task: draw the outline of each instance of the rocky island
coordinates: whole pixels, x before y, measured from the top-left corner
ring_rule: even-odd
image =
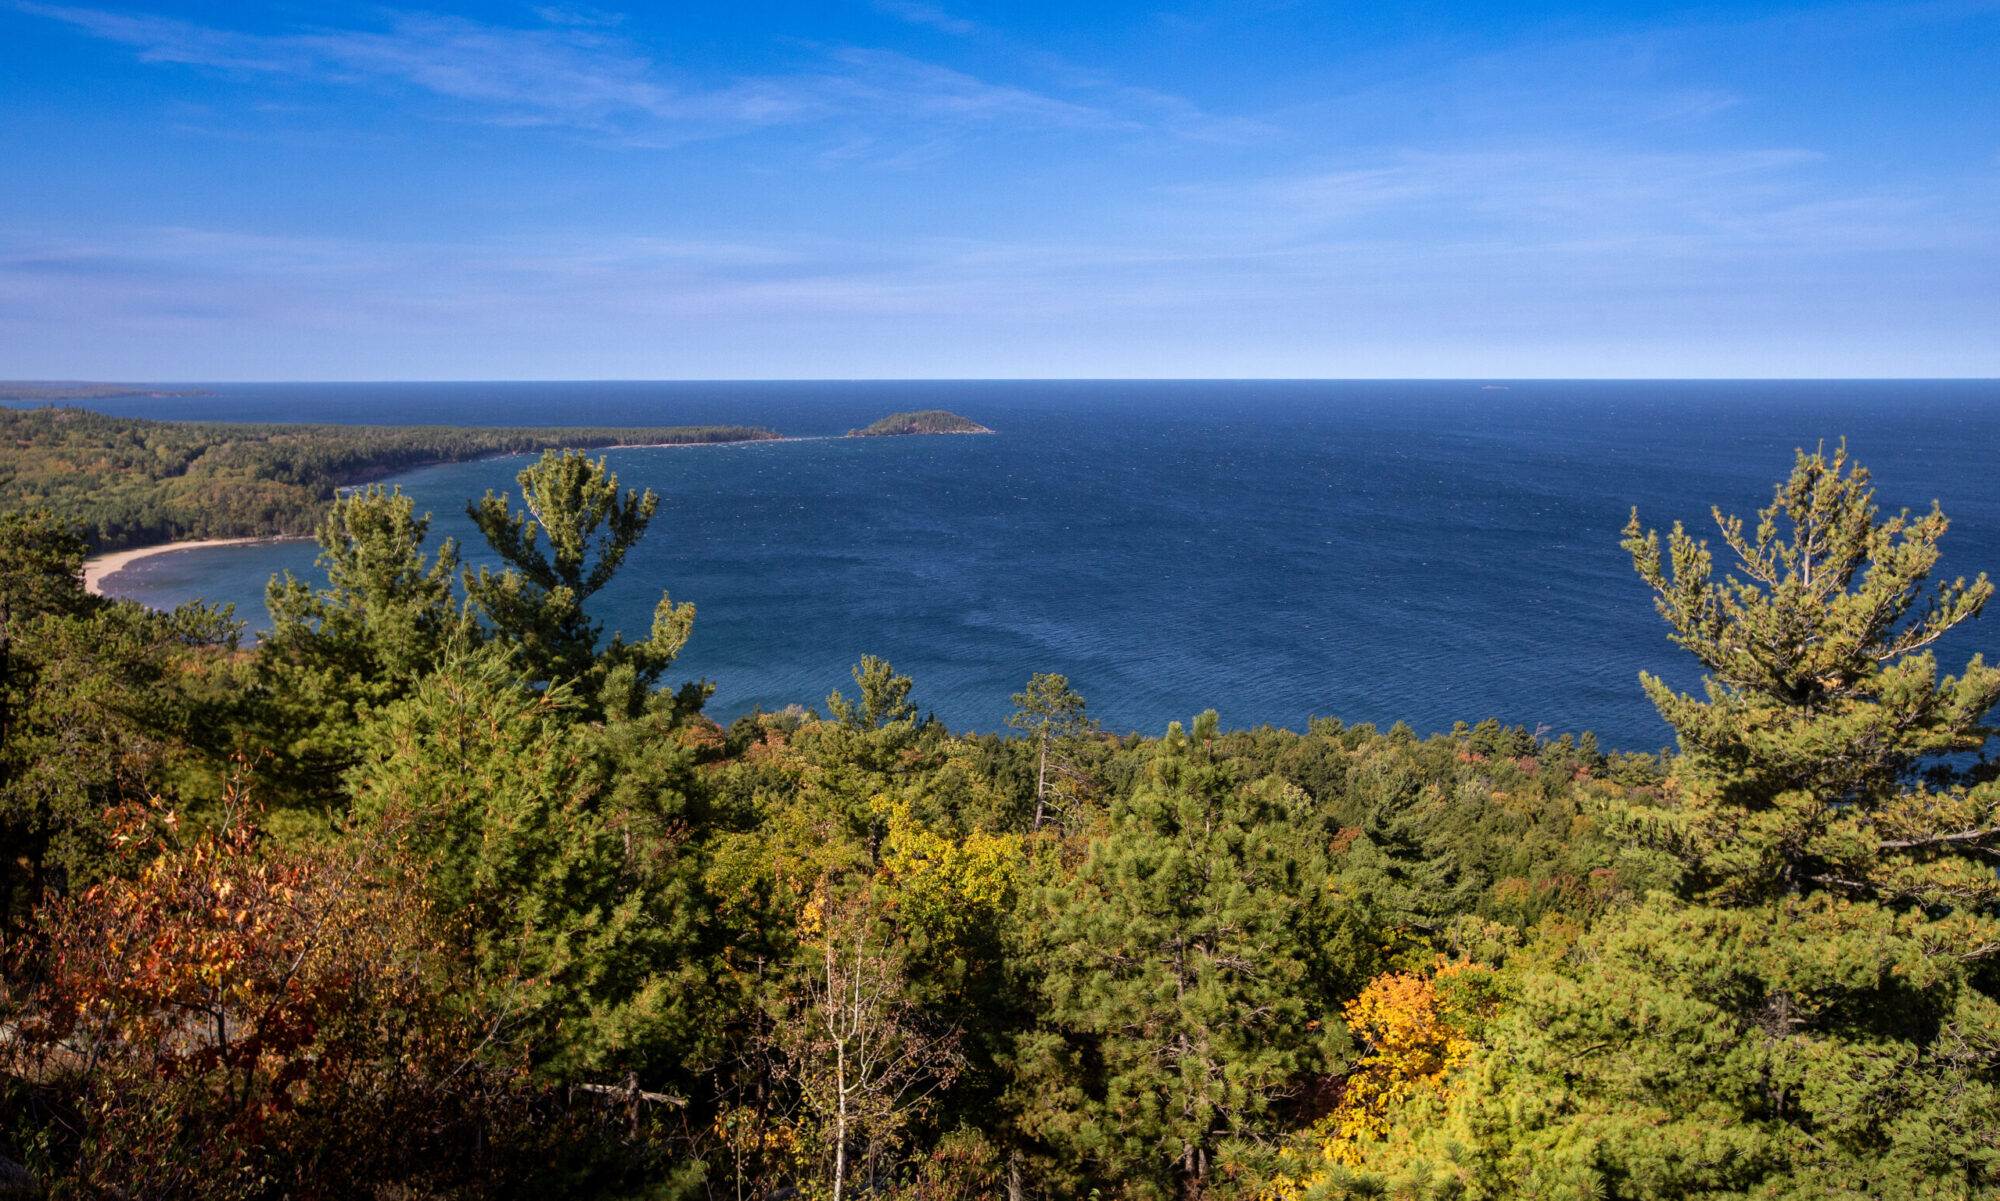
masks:
[[[888,436],[928,434],[987,434],[993,431],[965,417],[943,410],[924,410],[890,415],[862,429],[849,431],[849,437]]]

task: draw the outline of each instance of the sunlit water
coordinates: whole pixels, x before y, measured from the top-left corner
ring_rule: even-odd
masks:
[[[714,716],[821,700],[862,653],[881,654],[916,680],[915,699],[956,728],[994,729],[1031,672],[1063,671],[1109,727],[1149,731],[1213,706],[1228,725],[1302,725],[1310,713],[1436,729],[1489,716],[1555,731],[1593,729],[1610,744],[1651,749],[1670,739],[1635,682],[1642,667],[1693,686],[1692,664],[1670,642],[1618,541],[1631,506],[1662,529],[1678,518],[1706,532],[1711,502],[1748,516],[1789,470],[1793,447],[1842,438],[1875,475],[1885,509],[1941,502],[1954,521],[1944,567],[1953,574],[2000,569],[2000,383],[1509,383],[1151,383],[214,385],[215,397],[103,403],[105,409],[158,417],[517,425],[753,423],[794,435],[835,435],[896,410],[944,406],[996,429],[996,435],[817,440],[608,452],[622,482],[662,496],[652,531],[594,610],[611,627],[641,633],[661,588],[699,607],[694,634],[672,677],[715,681]],[[253,626],[266,623],[262,586],[274,571],[313,572],[310,543],[280,543],[163,555],[112,579],[113,590],[161,606],[193,598],[233,603]],[[463,503],[489,489],[510,489],[524,459],[433,467],[396,480],[437,516],[433,531],[479,549]],[[1955,637],[1943,653],[1948,667],[1996,643],[1990,619]]]

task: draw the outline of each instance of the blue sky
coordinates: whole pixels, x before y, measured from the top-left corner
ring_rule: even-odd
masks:
[[[0,377],[179,380],[424,378],[2000,376],[2000,1],[1842,5],[1113,3],[1048,5],[862,0],[796,4],[369,6],[315,3],[95,5],[0,1]]]

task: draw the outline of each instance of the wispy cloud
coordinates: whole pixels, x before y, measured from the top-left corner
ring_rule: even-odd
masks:
[[[832,59],[850,70],[821,77],[806,84],[806,91],[848,98],[872,110],[900,104],[913,105],[916,113],[988,120],[1013,119],[1039,125],[1139,128],[1139,123],[1096,106],[1072,102],[1020,87],[992,84],[969,74],[888,51],[844,48],[833,53]]]
[[[965,36],[978,32],[978,27],[974,22],[956,17],[936,5],[906,0],[876,0],[875,9],[910,24],[933,28],[954,35]]]
[[[1562,170],[1590,221],[1547,221],[1533,182],[1548,182],[1555,163],[1415,162],[1270,183],[1250,196],[1210,197],[1210,220],[1123,237],[833,238],[773,234],[737,241],[570,234],[421,241],[269,236],[183,227],[128,228],[76,239],[0,231],[0,344],[37,350],[14,370],[48,374],[88,344],[124,347],[119,373],[144,378],[202,378],[196,361],[226,351],[237,372],[282,377],[352,377],[354,346],[397,357],[400,375],[687,375],[1412,374],[1514,372],[1880,372],[1886,364],[1949,363],[1990,371],[1972,332],[2000,317],[1990,303],[1916,309],[1943,272],[1978,277],[2000,267],[2000,237],[1959,222],[1930,223],[1921,201],[1867,196],[1817,203],[1740,188],[1676,229],[1609,219],[1620,201],[1679,207],[1688,188],[1802,169],[1773,161],[1652,164],[1651,182],[1633,183],[1634,162],[1572,162]],[[1773,307],[1812,315],[1810,341],[1768,327]],[[1448,229],[1439,237],[1370,222],[1394,212]]]
[[[1157,211],[1160,230],[1180,230],[1185,245],[1226,246],[1243,255],[1267,254],[1338,271],[1338,264],[1397,263],[1410,275],[1507,261],[1528,272],[1624,273],[1640,279],[1680,273],[1698,261],[1722,271],[1776,258],[1859,258],[1888,253],[1989,258],[2000,252],[2000,238],[1974,207],[1894,180],[1856,188],[1828,182],[1826,155],[1805,149],[1655,153],[1588,147],[1547,147],[1507,151],[1405,152],[1368,157],[1323,171],[1176,189]]]
[[[500,107],[515,119],[528,114],[585,124],[625,111],[664,117],[683,117],[715,98],[686,97],[659,81],[652,63],[612,37],[570,26],[526,29],[483,24],[458,18],[411,15],[393,16],[386,31],[324,30],[286,34],[249,34],[166,17],[121,14],[86,8],[23,4],[24,10],[64,22],[94,36],[138,48],[140,60],[345,82],[396,81],[448,98]]]
[[[1733,294],[1755,276],[1795,295],[1806,280],[1842,278],[1891,251],[1899,264],[2000,264],[2000,234],[1931,197],[1892,190],[1847,193],[1805,186],[1821,156],[1798,150],[1661,156],[1554,149],[1518,154],[1409,155],[1339,170],[1219,187],[1164,189],[1096,235],[838,238],[774,232],[737,240],[552,233],[450,242],[263,236],[177,226],[65,241],[20,232],[0,240],[0,317],[107,311],[142,318],[159,297],[176,307],[189,297],[261,322],[289,310],[302,320],[389,325],[411,321],[448,327],[488,320],[595,320],[620,329],[652,319],[839,321],[886,315],[1014,319],[1254,312],[1335,304],[1369,322],[1364,298],[1393,298],[1405,319],[1428,304],[1459,304],[1453,280],[1481,295],[1615,293],[1627,301],[1676,302],[1691,293]]]
[[[547,24],[593,28],[600,27],[614,27],[624,24],[626,14],[565,6],[540,6],[531,10]]]
[[[23,3],[19,7],[108,41],[135,47],[141,60],[352,85],[403,85],[469,106],[486,119],[505,124],[554,124],[627,135],[637,142],[660,144],[760,127],[844,120],[906,126],[915,124],[996,125],[1011,128],[1192,129],[1199,117],[1155,99],[1152,113],[1126,114],[879,49],[840,46],[824,50],[819,67],[781,75],[754,75],[712,84],[680,79],[636,44],[610,31],[611,20],[570,9],[542,9],[543,27],[514,27],[425,14],[391,14],[384,29],[323,29],[273,34],[241,32],[158,16],[124,14],[89,8]],[[955,29],[957,23],[921,5],[897,8],[906,20],[933,15]]]

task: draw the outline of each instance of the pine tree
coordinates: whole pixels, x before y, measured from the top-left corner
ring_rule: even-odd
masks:
[[[859,691],[858,701],[851,702],[837,689],[828,696],[827,705],[833,720],[849,730],[861,732],[874,731],[895,723],[914,723],[917,708],[908,700],[913,684],[910,677],[897,674],[889,661],[873,655],[866,655],[850,670]]]
[[[696,611],[691,603],[675,605],[665,591],[656,605],[648,638],[628,643],[619,631],[600,649],[601,624],[585,614],[584,603],[609,583],[646,530],[659,505],[654,492],[619,491],[617,478],[604,463],[574,451],[551,451],[517,475],[526,511],[512,510],[508,496],[489,493],[468,505],[468,514],[508,567],[497,574],[486,568],[463,578],[470,604],[502,642],[514,650],[527,676],[538,681],[572,681],[611,710],[635,714],[687,641]]]
[[[1294,924],[1301,896],[1316,889],[1322,868],[1304,831],[1303,794],[1277,780],[1239,788],[1175,725],[1152,767],[1149,782],[1113,809],[1109,834],[1095,841],[1073,878],[1053,880],[1040,889],[1025,920],[1040,967],[1045,1026],[1019,1040],[1014,1101],[1025,1134],[1057,1149],[1057,1159],[1099,1180],[1118,1180],[1130,1196],[1199,1191],[1203,1180],[1241,1166],[1250,1138],[1316,1062]]]
[[[2000,789],[1937,758],[1977,751],[1989,735],[1985,716],[2000,697],[2000,671],[1975,655],[1960,676],[1939,679],[1931,647],[1947,632],[1978,615],[1993,591],[1985,576],[1924,589],[1948,523],[1937,507],[1918,519],[1905,512],[1879,522],[1866,470],[1848,465],[1844,445],[1831,458],[1802,452],[1751,536],[1740,519],[1714,514],[1741,573],[1716,581],[1709,548],[1675,525],[1664,558],[1657,534],[1641,534],[1635,509],[1624,543],[1677,641],[1708,670],[1706,701],[1677,693],[1655,676],[1641,675],[1648,695],[1681,737],[1681,807],[1659,818],[1657,832],[1689,872],[1690,886],[1744,899],[1830,887],[1854,895],[1938,901],[2000,899],[1993,872],[1982,863],[2000,844]]]
[[[165,614],[91,595],[82,586],[83,538],[44,511],[0,514],[0,848],[0,928],[48,894],[82,886],[105,870],[108,833],[103,817],[108,807],[166,790],[165,767],[185,757],[207,705],[185,687],[190,664],[200,661],[209,676],[225,676],[204,648],[233,652],[240,627],[229,611],[190,604]]]
[[[1444,1115],[1414,1111],[1351,1173],[1333,1173],[1321,1195],[1724,1197],[2000,1196],[2000,893],[1990,865],[2000,847],[2000,790],[1985,767],[1927,760],[1982,747],[1984,714],[2000,695],[2000,674],[1975,657],[1960,677],[1938,680],[1930,645],[1977,614],[1991,591],[1984,578],[1924,591],[1946,523],[1940,512],[1878,520],[1865,474],[1841,452],[1800,456],[1752,535],[1736,520],[1717,517],[1741,574],[1716,581],[1708,549],[1676,526],[1666,551],[1633,520],[1625,542],[1677,639],[1709,669],[1706,701],[1678,694],[1648,675],[1645,688],[1682,737],[1662,802],[1628,805],[1609,814],[1636,852],[1678,867],[1679,890],[1607,914],[1566,953],[1527,955]]]
[[[1038,831],[1044,823],[1051,751],[1060,749],[1069,741],[1096,728],[1096,724],[1085,715],[1086,701],[1070,687],[1066,676],[1050,673],[1038,673],[1032,676],[1023,692],[1012,695],[1015,711],[1005,720],[1010,727],[1029,733],[1035,739],[1037,752],[1036,804],[1032,828]]]
[[[271,703],[263,716],[271,723],[270,741],[283,752],[275,773],[267,773],[266,789],[299,791],[313,801],[323,800],[338,776],[361,757],[360,730],[370,713],[403,696],[439,664],[450,645],[475,645],[479,631],[464,616],[452,591],[459,563],[455,541],[447,538],[432,557],[423,550],[430,517],[416,515],[412,498],[373,484],[336,500],[318,527],[319,566],[326,571],[327,586],[317,589],[287,573],[271,579],[265,594],[274,625],[258,647],[258,664]]]
[[[357,684],[396,682],[405,685],[435,668],[449,642],[466,631],[451,588],[459,563],[455,540],[445,539],[432,558],[423,549],[431,515],[416,516],[413,500],[397,490],[374,485],[336,499],[318,528],[319,566],[326,571],[327,587],[317,590],[287,573],[272,579],[266,590],[274,625],[260,646],[268,656],[305,666],[341,670]]]
[[[698,866],[677,872],[652,863],[638,815],[613,804],[621,765],[604,751],[613,732],[583,722],[584,712],[562,686],[538,691],[519,684],[506,661],[490,650],[448,661],[367,729],[368,757],[349,776],[360,838],[382,830],[397,839],[396,860],[415,872],[436,910],[464,932],[464,988],[491,1012],[509,1015],[491,1036],[523,1046],[536,1061],[564,1074],[670,1070],[702,1036],[704,989],[689,967],[705,903],[698,891]]]

